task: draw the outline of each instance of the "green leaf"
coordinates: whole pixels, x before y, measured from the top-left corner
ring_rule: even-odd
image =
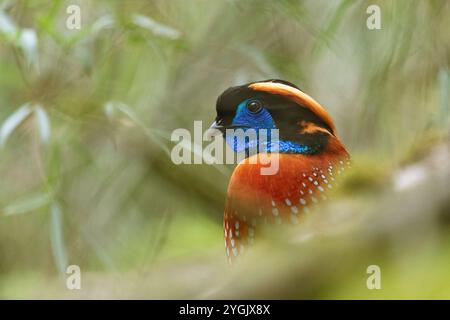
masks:
[[[17,35],[18,30],[15,24],[14,23],[6,13],[1,10],[0,11],[0,33],[4,34],[9,40],[14,40]]]
[[[38,61],[38,39],[35,30],[27,28],[20,30],[18,41],[17,39],[17,44],[21,49],[29,66],[37,65]]]
[[[41,141],[45,144],[49,141],[51,134],[51,128],[49,119],[47,113],[44,108],[43,109],[41,105],[37,105],[34,110],[36,117],[37,124],[38,124]]]
[[[132,22],[138,26],[145,29],[152,31],[155,35],[171,39],[178,39],[182,34],[176,29],[172,27],[165,25],[154,20],[149,17],[142,15],[136,14],[132,16]]]
[[[58,203],[53,203],[50,208],[50,236],[52,251],[56,266],[60,274],[64,274],[68,263],[67,254],[63,238],[62,221],[62,214],[61,209]]]
[[[19,200],[8,205],[3,209],[3,213],[8,216],[30,212],[37,209],[49,204],[52,198],[51,194],[47,193],[38,193],[40,194],[35,194]]]
[[[32,111],[28,103],[27,103],[18,109],[6,119],[0,129],[0,147],[3,147],[11,134],[23,121],[31,112]]]
[[[104,111],[106,115],[109,119],[112,119],[117,111],[124,114],[125,115],[131,120],[138,125],[143,126],[145,127],[143,123],[140,121],[138,117],[131,108],[127,105],[119,101],[109,101],[105,103],[104,107]]]
[[[113,102],[109,101],[110,102],[105,103],[104,108],[104,112],[108,119],[112,119],[114,115],[114,111],[115,107]]]
[[[113,27],[115,23],[115,18],[110,15],[106,15],[101,17],[95,21],[91,28],[91,32],[95,33],[103,30],[104,29],[111,28]]]

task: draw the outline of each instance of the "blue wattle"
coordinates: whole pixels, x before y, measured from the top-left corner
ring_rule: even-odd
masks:
[[[279,143],[279,152],[282,153],[291,153],[304,154],[308,154],[312,152],[311,148],[309,146],[303,145],[290,141],[286,141],[280,140]]]

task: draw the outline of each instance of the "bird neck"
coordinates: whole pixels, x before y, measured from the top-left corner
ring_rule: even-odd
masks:
[[[337,156],[344,155],[348,155],[348,154],[343,145],[337,137],[327,132],[315,132],[313,133],[306,133],[298,134],[291,138],[287,137],[278,141],[279,153],[291,154],[314,155],[318,156],[330,154],[337,154]]]

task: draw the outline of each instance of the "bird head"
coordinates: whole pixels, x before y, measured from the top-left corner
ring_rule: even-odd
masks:
[[[237,152],[247,149],[249,145],[259,141],[247,141],[242,145],[237,145],[233,136],[231,141],[227,135],[228,129],[256,130],[263,129],[278,129],[279,151],[281,153],[318,154],[325,150],[331,138],[337,140],[335,127],[329,113],[316,101],[293,84],[282,80],[271,79],[238,86],[232,87],[224,91],[219,97],[216,104],[217,115],[212,127],[221,131],[229,145]],[[256,139],[260,139],[257,134]]]

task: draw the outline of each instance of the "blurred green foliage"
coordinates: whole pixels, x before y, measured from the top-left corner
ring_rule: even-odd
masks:
[[[446,1],[317,1],[153,0],[100,0],[21,0],[0,2],[0,219],[0,298],[202,298],[233,297],[312,298],[450,298],[449,190],[450,58],[450,3]],[[341,138],[352,155],[355,169],[343,183],[343,188],[325,208],[319,208],[292,237],[313,234],[312,240],[294,242],[280,235],[256,248],[240,266],[229,269],[224,254],[221,221],[227,183],[232,166],[175,166],[170,160],[170,131],[182,127],[191,129],[194,120],[213,122],[216,97],[228,86],[270,78],[281,78],[297,84],[331,111]],[[82,291],[70,291],[65,288],[64,274],[67,264],[78,264],[83,271]],[[383,290],[373,292],[365,287],[367,265],[378,264],[382,267]],[[373,3],[381,7],[382,30],[368,30],[366,8]],[[81,8],[81,30],[67,29],[67,6],[75,4]]]

